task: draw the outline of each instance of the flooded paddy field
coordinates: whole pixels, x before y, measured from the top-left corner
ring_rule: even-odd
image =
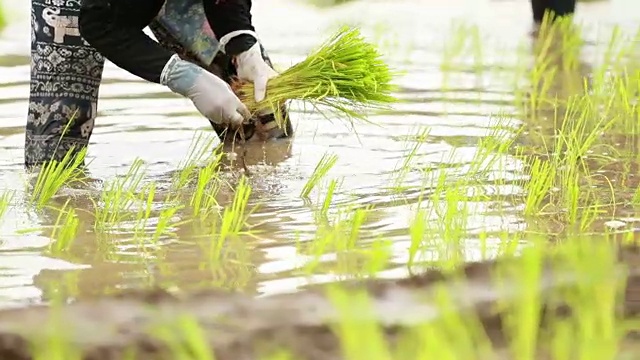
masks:
[[[258,142],[215,150],[219,140],[189,102],[156,85],[148,84],[107,63],[84,174],[57,175],[65,184],[38,186],[37,175],[26,173],[23,164],[24,129],[29,88],[29,4],[7,4],[9,24],[0,37],[0,292],[0,350],[6,359],[28,359],[25,342],[61,303],[69,338],[96,359],[126,358],[126,353],[110,354],[109,349],[126,350],[129,345],[149,350],[142,334],[156,316],[145,309],[160,304],[160,318],[175,320],[182,309],[202,323],[220,359],[278,358],[483,359],[492,358],[613,359],[632,358],[636,346],[627,333],[634,329],[636,250],[618,247],[635,241],[640,194],[638,190],[640,57],[640,6],[631,0],[579,2],[573,26],[564,23],[534,33],[528,1],[357,1],[319,9],[303,2],[267,0],[254,3],[254,22],[276,67],[285,68],[300,60],[342,24],[358,26],[401,74],[396,80],[398,102],[391,111],[372,114],[368,123],[345,124],[291,103],[295,137],[288,141]],[[382,327],[352,322],[365,297],[347,296],[328,285],[354,281],[369,293]],[[240,352],[266,340],[284,346],[290,352]],[[191,355],[171,355],[166,358],[212,359],[196,349],[205,342],[192,341]],[[184,320],[178,329],[188,339],[198,339],[195,323]],[[472,262],[481,270],[458,279],[460,265]],[[504,271],[489,260],[518,257]],[[485,306],[509,314],[498,324]],[[399,328],[417,329],[413,336],[398,337]],[[87,328],[99,326],[95,336],[83,336]],[[346,311],[334,313],[330,304],[341,304]],[[367,351],[357,349],[363,339],[368,341]],[[565,306],[573,311],[547,311]],[[439,293],[441,283],[452,292]]]

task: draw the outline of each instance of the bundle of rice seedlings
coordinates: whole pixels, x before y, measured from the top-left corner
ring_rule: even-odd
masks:
[[[312,105],[324,115],[329,112],[338,117],[345,117],[349,120],[365,120],[368,111],[385,109],[397,99],[390,94],[393,89],[391,82],[394,75],[375,47],[364,39],[357,28],[343,27],[323,44],[311,52],[304,61],[299,62],[268,81],[266,98],[259,103],[255,103],[253,83],[233,79],[232,89],[254,114],[267,110],[272,110],[281,128],[284,123],[281,113],[282,104],[289,100],[299,100]]]

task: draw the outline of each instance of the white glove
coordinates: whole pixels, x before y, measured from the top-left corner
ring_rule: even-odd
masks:
[[[165,66],[161,76],[160,83],[166,86],[174,92],[190,99],[201,114],[216,124],[238,127],[246,120],[251,119],[251,114],[248,109],[235,94],[227,83],[213,74],[190,62],[183,60],[176,54],[172,56]]]
[[[249,49],[233,57],[233,61],[235,65],[237,74],[241,80],[249,81],[254,84],[254,96],[256,103],[265,99],[268,80],[279,74],[269,66],[263,58],[259,39],[256,33],[250,30],[238,30],[233,31],[222,37],[219,41],[219,50],[225,53],[225,45],[233,38],[243,34],[247,34],[252,36],[256,39],[256,43]]]
[[[234,60],[238,77],[242,80],[253,82],[255,91],[254,92],[255,101],[259,102],[265,99],[268,80],[277,76],[278,75],[265,61],[262,55],[260,43],[256,42],[250,49],[234,57]]]

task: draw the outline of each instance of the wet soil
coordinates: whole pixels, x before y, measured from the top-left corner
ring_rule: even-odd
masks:
[[[342,359],[340,344],[333,326],[341,316],[326,295],[327,285],[315,285],[297,293],[257,298],[234,292],[212,291],[184,294],[159,289],[126,291],[116,295],[82,300],[58,307],[38,306],[0,311],[0,358],[8,360],[32,360],[29,350],[32,343],[52,334],[62,335],[82,352],[83,358],[92,360],[123,359],[134,353],[141,359],[172,359],[166,346],[152,331],[160,326],[172,325],[175,336],[188,335],[176,327],[176,322],[185,314],[198,322],[208,343],[215,351],[216,359],[258,359],[281,349],[287,349],[297,359],[322,360]],[[505,278],[507,286],[497,288],[490,275],[498,266],[507,265],[514,260],[509,258],[503,260],[471,263],[461,269],[464,276],[455,278],[434,270],[399,280],[375,279],[343,282],[341,288],[349,292],[363,290],[370,294],[373,312],[360,311],[354,302],[351,317],[364,324],[371,321],[380,324],[389,344],[393,344],[402,332],[421,322],[436,320],[441,314],[433,302],[435,291],[443,286],[453,297],[454,312],[478,317],[496,349],[496,358],[508,359],[500,314],[494,310],[498,301],[511,302],[518,298],[517,285],[519,279],[512,276]],[[544,259],[541,280],[537,285],[542,298],[543,329],[546,318],[570,315],[571,309],[561,302],[550,302],[553,293],[574,289],[593,279],[570,271],[558,271],[553,256]],[[640,247],[620,247],[618,259],[619,271],[611,274],[610,282],[627,281],[627,288],[619,310],[628,318],[640,314]],[[636,337],[630,332],[621,345],[623,349],[637,349]],[[47,324],[56,324],[55,319],[63,319],[51,328]]]

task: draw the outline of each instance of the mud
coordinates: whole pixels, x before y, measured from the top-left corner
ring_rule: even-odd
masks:
[[[231,292],[210,291],[188,294],[174,293],[160,289],[125,292],[109,297],[82,300],[59,307],[39,306],[0,311],[0,359],[23,360],[32,359],[29,354],[30,342],[53,333],[68,336],[71,342],[80,349],[84,360],[125,359],[125,354],[135,354],[142,359],[170,359],[168,348],[153,334],[152,329],[176,322],[182,315],[188,315],[199,322],[209,344],[215,349],[216,359],[257,359],[261,356],[283,348],[291,351],[296,359],[324,360],[341,359],[340,345],[331,325],[339,318],[339,313],[325,295],[326,285],[309,287],[298,293],[259,298]],[[508,266],[512,259],[503,259],[498,263],[494,261],[471,263],[462,268],[464,276],[455,281],[443,273],[431,271],[400,280],[386,280],[382,279],[342,282],[343,290],[364,290],[369,294],[374,311],[369,313],[351,310],[351,315],[364,322],[373,320],[382,325],[388,341],[394,344],[402,330],[424,321],[435,320],[441,315],[433,302],[434,291],[443,285],[452,295],[454,308],[458,313],[478,316],[495,347],[499,358],[508,358],[499,314],[492,310],[499,300],[516,301],[518,278],[514,276],[505,278],[507,286],[498,288],[492,283],[491,274],[499,264]],[[542,280],[538,285],[543,302],[543,314],[561,316],[570,313],[570,309],[561,303],[552,306],[549,298],[557,291],[569,291],[592,279],[576,272],[555,270],[556,259],[548,258],[544,262]],[[640,313],[640,247],[624,247],[619,250],[618,271],[608,280],[613,281],[627,280],[627,288],[620,309],[628,318]],[[624,349],[636,349],[634,338],[630,336],[625,340]],[[62,319],[59,327],[42,326],[53,323],[53,319]]]

